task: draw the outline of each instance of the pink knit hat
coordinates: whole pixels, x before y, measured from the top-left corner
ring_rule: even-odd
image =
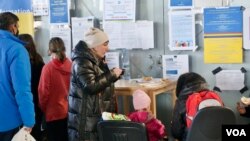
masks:
[[[151,102],[151,101],[148,95],[143,91],[139,89],[135,91],[134,90],[133,97],[133,101],[134,109],[137,110],[143,109],[149,107]]]

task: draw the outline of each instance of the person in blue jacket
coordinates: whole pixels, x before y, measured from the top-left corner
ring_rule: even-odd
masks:
[[[18,17],[14,14],[10,12],[4,12],[0,14],[0,76],[0,141],[10,141],[20,128],[20,127],[24,127],[24,130],[31,132],[33,126],[35,122],[35,115],[34,108],[33,99],[31,91],[31,70],[29,56],[27,51],[24,46],[24,42],[23,42],[16,37],[19,32]]]

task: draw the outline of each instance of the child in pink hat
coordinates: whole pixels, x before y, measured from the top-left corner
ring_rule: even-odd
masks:
[[[144,123],[146,127],[148,134],[149,140],[152,141],[157,141],[164,138],[166,136],[165,127],[159,120],[154,117],[154,116],[150,111],[150,105],[151,101],[148,95],[143,91],[139,89],[133,93],[133,105],[135,110],[136,111],[131,113],[127,116],[129,117],[131,121],[142,123]]]

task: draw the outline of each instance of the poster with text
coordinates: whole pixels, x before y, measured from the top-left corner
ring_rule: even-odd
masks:
[[[188,55],[163,55],[162,59],[163,69],[163,78],[165,78],[176,81],[180,75],[184,73],[189,72],[189,59]]]
[[[250,49],[250,8],[246,8],[244,12],[243,19],[243,26],[244,24],[243,29],[243,36],[244,46],[243,44],[244,49]]]
[[[34,16],[41,16],[48,15],[49,13],[49,7],[48,0],[33,0],[33,12]]]
[[[172,9],[183,9],[192,8],[194,6],[193,2],[194,4],[193,0],[169,0],[169,8]]]
[[[111,50],[116,49],[133,49],[137,48],[146,49],[154,48],[154,25],[153,21],[138,21],[134,22],[130,21],[106,21],[104,24],[104,30],[109,36],[109,46]]]
[[[104,12],[103,19],[106,20],[131,20],[135,21],[135,16],[136,0],[104,0]]]
[[[27,33],[33,35],[34,35],[34,20],[32,10],[32,0],[2,0],[0,3],[0,13],[5,12],[10,12],[14,13],[18,16],[19,20],[19,30],[20,34],[23,33]]]
[[[107,52],[105,55],[105,59],[108,66],[110,70],[114,68],[120,68],[120,64],[119,61],[120,63],[119,54],[120,56],[119,52]]]
[[[69,15],[68,0],[50,0],[49,7],[50,7],[49,11],[50,10],[49,14],[50,16],[50,23],[53,24],[69,24]]]
[[[169,12],[169,49],[172,50],[194,50],[197,48],[195,44],[195,23],[194,14],[192,11],[188,10],[189,11],[173,11]]]
[[[242,63],[243,59],[243,52],[242,48],[243,42],[243,36],[242,38],[243,32],[243,24],[243,9],[240,7],[222,7],[218,8],[205,8],[204,11],[204,62],[207,63]]]
[[[73,17],[71,18],[72,26],[72,36],[73,48],[75,47],[80,40],[84,40],[84,35],[87,30],[91,27],[94,27],[94,17]]]

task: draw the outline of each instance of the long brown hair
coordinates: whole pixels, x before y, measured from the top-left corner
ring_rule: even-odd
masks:
[[[26,42],[25,48],[26,48],[29,54],[30,59],[31,63],[38,64],[39,62],[43,62],[43,60],[40,54],[37,53],[35,44],[33,38],[30,34],[20,34],[19,37],[19,39],[25,42]]]
[[[62,39],[58,37],[54,37],[50,39],[49,44],[49,56],[51,52],[52,53],[55,53],[60,61],[64,61],[65,57],[66,59],[65,50],[66,50],[65,47],[64,43]]]

